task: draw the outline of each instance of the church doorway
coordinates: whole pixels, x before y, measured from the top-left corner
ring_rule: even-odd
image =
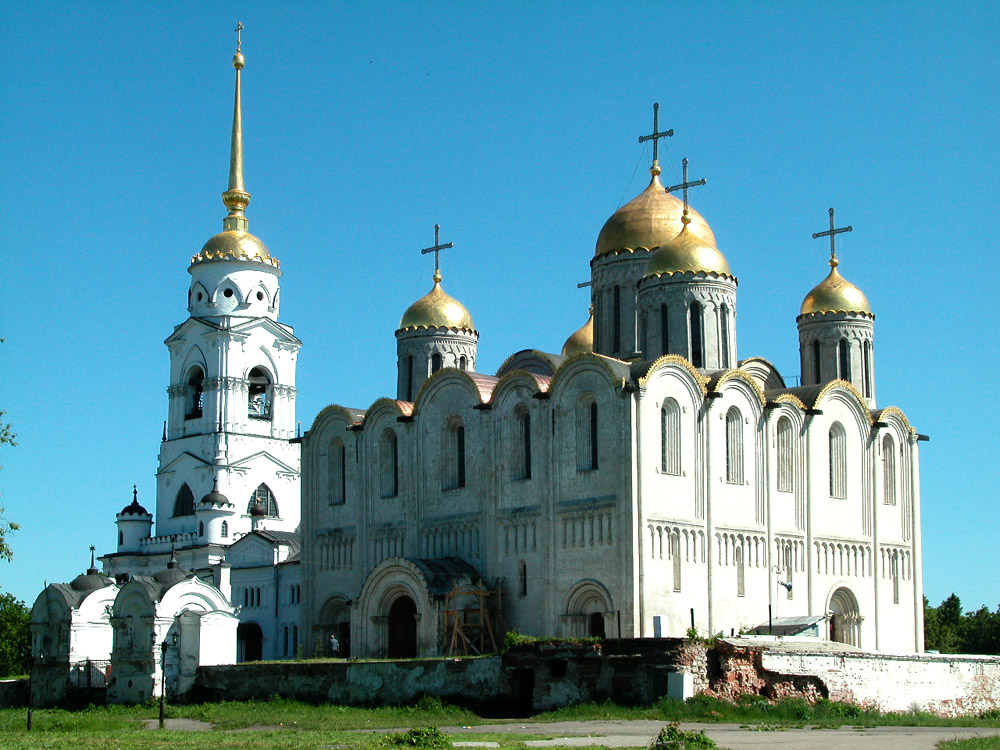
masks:
[[[588,635],[591,637],[601,638],[602,639],[606,637],[605,630],[605,623],[603,614],[599,612],[594,612],[589,616],[588,627]]]
[[[830,614],[829,636],[830,640],[860,647],[860,627],[862,619],[856,597],[849,589],[841,587],[832,594],[828,610]]]
[[[417,654],[417,610],[416,605],[412,598],[404,595],[397,598],[390,607],[387,621],[388,631],[388,657],[396,659],[405,658],[415,658]]]
[[[336,633],[340,648],[339,656],[342,658],[349,658],[351,654],[350,651],[350,622],[341,622],[336,625]]]
[[[263,657],[263,634],[260,626],[255,623],[241,623],[237,629],[237,660],[240,662],[261,661]]]

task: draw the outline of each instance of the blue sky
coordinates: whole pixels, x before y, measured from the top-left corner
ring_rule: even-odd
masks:
[[[282,262],[282,318],[304,342],[298,369],[298,418],[305,428],[329,402],[362,408],[395,390],[395,328],[404,309],[431,287],[432,261],[419,253],[442,224],[444,288],[469,308],[480,331],[479,370],[493,372],[511,352],[530,347],[553,351],[587,318],[589,259],[603,221],[647,183],[651,104],[660,101],[660,124],[677,134],[660,145],[665,182],[678,182],[681,157],[709,184],[691,193],[692,205],[707,219],[739,282],[739,357],[766,356],[787,376],[799,374],[795,319],[802,297],[826,275],[828,244],[809,235],[826,228],[828,207],[855,230],[839,237],[840,271],[867,293],[876,314],[876,383],[879,406],[898,405],[932,442],[921,444],[925,591],[933,603],[956,591],[967,608],[1000,605],[1000,575],[992,554],[997,533],[998,367],[995,308],[1000,114],[1000,4],[984,2],[678,3],[128,3],[16,3],[0,2],[0,214],[3,242],[0,403],[20,445],[0,448],[0,503],[23,528],[13,536],[14,562],[0,562],[0,587],[31,603],[45,581],[69,580],[87,565],[89,544],[111,552],[115,541],[114,515],[139,487],[140,501],[152,508],[158,444],[167,405],[168,356],[162,340],[186,318],[187,261],[221,226],[228,160],[235,21],[244,22],[244,130],[250,227]]]

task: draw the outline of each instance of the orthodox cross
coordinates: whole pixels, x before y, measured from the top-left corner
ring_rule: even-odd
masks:
[[[243,24],[238,21],[237,26],[235,30],[237,34],[237,53],[239,53],[241,49],[241,31],[245,28]]]
[[[91,553],[91,561],[90,568],[92,569],[94,568],[95,556],[96,546],[92,545],[88,548]]]
[[[431,247],[425,248],[421,250],[421,254],[434,253],[435,269],[434,277],[435,281],[440,281],[439,260],[439,254],[440,250],[452,248],[454,243],[440,243],[439,236],[440,225],[435,224],[434,230],[435,236],[435,244]]]
[[[674,135],[673,129],[662,132],[658,131],[658,103],[654,103],[653,108],[653,133],[649,135],[644,135],[639,137],[638,142],[642,143],[648,140],[653,140],[653,165],[658,168],[658,139],[665,137],[670,137]]]
[[[666,192],[670,193],[678,190],[682,190],[683,198],[683,212],[681,221],[685,225],[690,224],[690,220],[688,206],[688,189],[692,187],[706,185],[706,179],[702,179],[694,181],[688,181],[688,158],[682,159],[682,183],[666,188]]]
[[[830,230],[811,234],[814,239],[826,236],[830,236],[830,249],[831,255],[830,266],[837,266],[835,238],[836,234],[853,231],[853,227],[849,226],[842,228],[835,228],[834,209],[832,206],[829,210]]]

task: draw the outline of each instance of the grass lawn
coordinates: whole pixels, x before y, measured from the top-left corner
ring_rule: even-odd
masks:
[[[413,706],[373,708],[314,705],[276,698],[265,702],[226,702],[167,707],[167,718],[187,718],[212,724],[211,731],[147,731],[142,722],[157,719],[158,706],[93,706],[77,710],[43,709],[34,711],[34,730],[25,732],[26,710],[0,709],[0,749],[47,748],[122,750],[126,748],[192,748],[196,749],[313,747],[343,750],[431,750],[438,747],[423,736],[387,746],[385,738],[389,730],[413,727],[475,726],[499,721],[426,697]],[[664,700],[650,707],[628,708],[609,703],[577,706],[534,716],[533,722],[612,719],[728,723],[775,726],[867,726],[884,725],[1000,727],[1000,712],[979,718],[943,719],[922,714],[898,714],[882,715],[853,706],[822,701],[814,707],[795,699],[772,704],[754,697],[735,705],[702,697],[683,702]],[[461,741],[494,741],[504,748],[523,748],[523,740],[549,738],[536,727],[527,734],[462,733]],[[979,740],[943,745],[948,750],[1000,750],[1000,740]]]

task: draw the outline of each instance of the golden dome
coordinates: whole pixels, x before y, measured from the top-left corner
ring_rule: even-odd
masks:
[[[280,266],[279,260],[271,257],[267,248],[261,240],[248,232],[239,230],[226,230],[210,238],[205,244],[200,252],[192,258],[192,263],[207,261],[228,260],[245,260],[258,261],[276,266]]]
[[[660,181],[658,167],[654,167],[653,175],[649,186],[634,199],[617,210],[607,221],[600,232],[596,246],[595,257],[626,249],[644,248],[648,250],[661,246],[676,236],[684,226],[681,221],[684,205],[682,201],[666,191]],[[704,243],[714,248],[716,243],[713,232],[700,214],[689,208],[691,222],[689,231]]]
[[[440,274],[434,276],[434,286],[429,293],[415,302],[404,312],[398,329],[433,328],[451,328],[461,330],[475,331],[475,327],[472,317],[466,308],[459,302],[444,292],[440,284]]]
[[[561,356],[568,357],[582,353],[593,353],[593,347],[594,330],[593,311],[591,307],[589,319],[581,328],[568,337],[561,350]]]
[[[837,269],[838,261],[834,259],[830,261],[831,270],[828,276],[808,293],[802,302],[800,314],[805,315],[832,312],[851,312],[872,315],[870,305],[865,295],[859,288],[842,277]]]
[[[697,273],[701,272],[732,276],[727,260],[714,244],[710,244],[690,230],[693,224],[684,227],[676,236],[664,243],[651,254],[643,277],[666,275],[689,272]]]

